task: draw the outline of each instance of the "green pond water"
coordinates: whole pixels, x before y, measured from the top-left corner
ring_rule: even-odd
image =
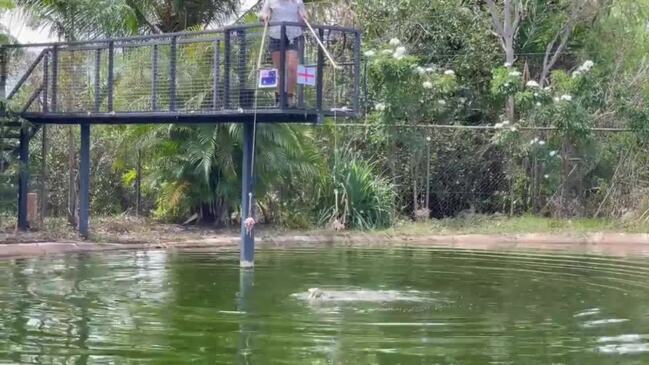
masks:
[[[325,248],[259,251],[255,271],[239,271],[237,252],[171,252],[161,251],[84,254],[0,261],[0,364],[420,364],[649,364],[649,261],[644,258],[625,259],[555,253],[507,253],[490,251]],[[320,288],[320,297],[307,299],[307,289]]]

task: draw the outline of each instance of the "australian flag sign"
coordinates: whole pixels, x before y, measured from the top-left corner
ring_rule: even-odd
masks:
[[[277,69],[272,68],[270,69],[261,69],[259,76],[259,88],[272,88],[277,87],[278,81],[278,73]]]

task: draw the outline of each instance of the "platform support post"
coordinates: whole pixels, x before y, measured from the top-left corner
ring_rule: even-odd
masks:
[[[89,181],[90,159],[90,124],[84,123],[80,125],[81,131],[80,136],[81,140],[80,147],[80,160],[79,169],[80,179],[79,214],[79,233],[81,237],[88,238],[89,232]]]
[[[254,197],[252,194],[254,177],[251,175],[252,171],[253,145],[254,127],[253,123],[248,122],[243,124],[243,150],[242,173],[242,185],[241,224],[240,261],[240,266],[246,268],[254,267],[254,230],[248,230],[245,225],[245,221],[251,214],[254,218]]]
[[[28,203],[27,199],[29,186],[29,141],[30,139],[28,127],[22,126],[20,133],[20,143],[19,148],[20,166],[19,175],[18,198],[18,229],[21,231],[26,231],[29,227],[27,208]]]

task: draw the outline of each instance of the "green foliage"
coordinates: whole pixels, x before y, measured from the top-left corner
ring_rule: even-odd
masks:
[[[45,25],[60,36],[67,39],[88,38],[137,34],[142,32],[147,33],[159,33],[176,32],[210,24],[220,24],[233,14],[239,8],[239,2],[234,0],[177,0],[173,1],[155,0],[15,0],[16,4],[26,8],[39,25]]]
[[[359,0],[351,4],[327,3],[325,15],[343,23],[350,12],[356,15],[352,23],[363,30],[367,111],[364,128],[351,129],[286,126],[259,126],[255,170],[259,220],[299,229],[318,223],[324,225],[338,219],[351,228],[368,229],[392,224],[396,215],[411,215],[422,207],[425,184],[431,185],[431,201],[447,203],[448,207],[430,207],[433,216],[452,216],[469,207],[484,211],[534,211],[553,214],[562,210],[567,198],[557,204],[559,192],[572,199],[584,199],[591,213],[599,208],[597,204],[618,191],[617,202],[643,191],[621,186],[616,160],[621,152],[639,149],[649,138],[649,69],[646,65],[648,0],[611,2],[603,13],[598,2],[587,2],[578,10],[571,1],[529,0],[515,47],[516,64],[503,66],[501,47],[492,33],[491,18],[482,3],[461,0],[409,1]],[[201,220],[232,225],[240,216],[241,128],[234,125],[204,126],[161,125],[93,128],[93,210],[108,214],[133,209],[134,187],[140,178],[145,210],[166,221],[181,221],[198,212]],[[202,29],[230,17],[239,4],[235,1],[161,0],[15,0],[26,8],[35,25],[48,27],[66,39]],[[121,55],[115,75],[115,108],[147,110],[151,105],[147,92],[151,84],[150,53],[137,47]],[[181,66],[177,75],[179,108],[194,108],[210,101],[212,89],[208,77],[213,47],[185,46],[177,53]],[[67,172],[67,129],[53,128],[51,162],[53,213],[64,214]],[[543,54],[572,11],[579,10],[566,49],[542,87],[531,80],[538,80],[543,66]],[[433,124],[495,126],[497,131],[444,133],[439,130],[400,128]],[[634,136],[598,143],[591,127],[631,127]],[[512,96],[515,103],[515,119],[503,118],[502,104]],[[532,135],[524,127],[553,127],[545,135]],[[546,197],[542,207],[527,203],[533,193]],[[60,79],[62,98],[75,80]],[[161,47],[159,64],[167,64],[168,51]],[[168,104],[167,94],[161,93],[158,101],[162,108]],[[636,170],[645,171],[642,158],[636,157]],[[255,14],[249,13],[242,22],[257,22]],[[423,177],[426,167],[433,167],[429,181]],[[647,179],[639,173],[636,181]],[[0,0],[1,8],[10,2]],[[497,178],[503,183],[490,185]],[[249,58],[256,59],[254,48]]]
[[[10,10],[16,7],[12,0],[0,0],[0,11],[6,10]]]
[[[522,90],[523,86],[520,72],[506,67],[498,67],[492,71],[491,94],[504,100],[504,97],[514,95]]]
[[[394,217],[394,190],[388,180],[376,173],[377,164],[368,161],[350,147],[346,146],[335,151],[335,164],[333,168],[332,176],[321,175],[319,182],[318,220],[321,225],[329,224],[337,220],[348,228],[357,229],[368,229],[385,228],[392,224]]]

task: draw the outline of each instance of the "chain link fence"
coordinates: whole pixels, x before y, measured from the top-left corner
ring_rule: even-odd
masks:
[[[557,131],[550,129],[519,129],[486,127],[428,126],[393,127],[391,134],[394,138],[381,147],[391,153],[379,154],[364,142],[381,133],[360,124],[340,124],[338,145],[356,145],[370,159],[377,161],[377,168],[392,181],[397,197],[397,209],[403,214],[419,218],[444,218],[461,216],[467,214],[498,214],[509,215],[528,214],[557,217],[597,217],[624,218],[649,215],[649,145],[630,132],[622,130],[594,130],[587,136],[578,140],[565,138]]]

